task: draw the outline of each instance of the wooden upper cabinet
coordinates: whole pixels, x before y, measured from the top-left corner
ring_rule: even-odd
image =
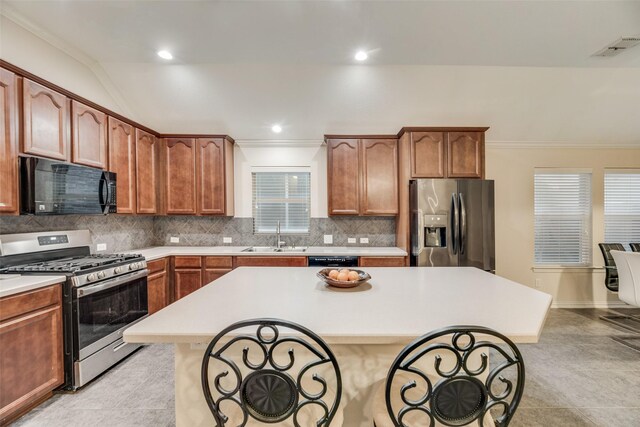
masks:
[[[360,211],[359,201],[360,197],[359,170],[359,160],[358,139],[327,139],[328,166],[328,174],[327,178],[328,186],[328,213],[331,215],[358,215]]]
[[[447,177],[451,178],[482,178],[484,167],[484,132],[449,132],[447,144],[448,146]]]
[[[70,161],[69,144],[69,117],[70,103],[68,98],[61,94],[25,78],[23,85],[23,115],[24,131],[22,153],[46,157],[64,161]]]
[[[228,186],[228,180],[233,180],[233,158],[227,162],[228,151],[233,150],[231,142],[223,138],[199,138],[196,143],[197,151],[196,155],[197,161],[197,205],[198,213],[205,215],[233,215],[233,188]],[[230,178],[225,169],[231,168]]]
[[[196,175],[196,140],[192,138],[167,138],[164,143],[166,171],[165,170],[166,210],[167,214],[197,214]]]
[[[136,164],[135,151],[136,149],[134,128],[130,125],[112,117],[108,117],[109,129],[109,171],[116,173],[117,187],[117,213],[135,214],[136,210],[136,185],[135,174]]]
[[[160,177],[161,166],[160,159],[160,142],[154,135],[139,129],[135,129],[135,149],[136,169],[135,173],[136,181],[136,211],[140,214],[161,214],[160,193],[160,188],[162,184]]]
[[[20,80],[15,74],[7,70],[0,68],[0,111],[3,115],[0,119],[0,135],[2,139],[0,145],[0,213],[19,214],[18,193],[18,157],[17,153],[18,149],[18,87]]]
[[[72,103],[71,113],[72,117],[72,162],[88,166],[106,169],[108,160],[107,147],[107,115],[95,109],[74,100]]]
[[[360,205],[362,215],[396,215],[398,211],[398,173],[397,166],[398,148],[397,139],[364,139],[360,141],[361,161],[362,199]]]
[[[445,137],[443,132],[413,132],[410,139],[411,159],[411,176],[414,178],[445,178]]]

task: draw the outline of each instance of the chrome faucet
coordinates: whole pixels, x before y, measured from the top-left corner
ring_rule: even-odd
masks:
[[[276,227],[276,243],[275,247],[280,250],[285,243],[284,241],[281,241],[280,230],[280,222],[278,219]]]

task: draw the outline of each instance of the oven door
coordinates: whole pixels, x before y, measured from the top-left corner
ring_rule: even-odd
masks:
[[[74,294],[75,340],[77,340],[75,348],[79,350],[78,359],[82,360],[122,337],[124,329],[148,315],[147,277],[148,271],[146,269],[75,289]]]

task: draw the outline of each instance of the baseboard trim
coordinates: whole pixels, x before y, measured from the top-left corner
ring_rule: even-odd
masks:
[[[575,301],[573,302],[553,302],[550,308],[568,308],[566,309],[575,308],[595,308],[599,309],[622,308],[629,308],[630,306],[622,302],[579,302]]]

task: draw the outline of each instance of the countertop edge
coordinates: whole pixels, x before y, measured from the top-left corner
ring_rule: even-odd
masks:
[[[56,284],[62,283],[66,281],[66,276],[36,276],[32,275],[30,276],[23,276],[16,278],[0,280],[0,298],[2,298],[37,289]]]

